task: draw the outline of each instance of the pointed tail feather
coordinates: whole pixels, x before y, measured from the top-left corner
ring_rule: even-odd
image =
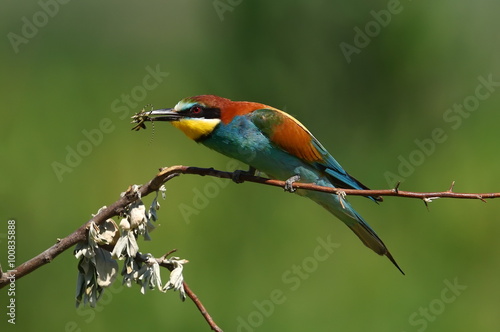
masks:
[[[324,207],[347,225],[359,238],[366,246],[378,254],[387,256],[390,261],[394,264],[403,275],[405,274],[399,266],[383,242],[371,228],[356,211],[352,208],[348,202],[344,200],[341,205],[336,196],[330,195],[318,195],[315,197],[311,197],[312,195],[309,197]]]
[[[351,223],[347,224],[351,230],[355,233],[366,246],[371,249],[378,254],[387,256],[390,261],[394,264],[403,275],[405,274],[399,266],[383,242],[363,220],[361,220],[355,223]]]

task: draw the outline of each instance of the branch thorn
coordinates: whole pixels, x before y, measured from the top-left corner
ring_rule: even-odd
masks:
[[[162,256],[161,255],[161,259],[167,259],[165,258],[177,251],[177,249],[173,249],[169,251]]]
[[[482,201],[482,202],[487,203],[487,202],[481,195],[477,195],[477,198]]]
[[[428,211],[430,212],[429,206],[428,203],[431,202],[428,198],[425,197],[422,199]]]
[[[402,182],[398,181],[394,189],[392,190],[395,191],[398,195],[399,193],[399,187],[401,183]]]

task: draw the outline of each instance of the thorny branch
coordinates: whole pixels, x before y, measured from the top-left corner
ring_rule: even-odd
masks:
[[[395,188],[382,190],[369,190],[347,189],[327,187],[320,186],[310,183],[293,182],[293,189],[301,189],[317,191],[329,193],[362,196],[391,196],[422,199],[425,202],[430,202],[435,199],[440,198],[478,199],[485,202],[485,199],[500,198],[500,193],[459,193],[453,192],[454,181],[448,190],[439,192],[419,192],[403,191],[399,189],[400,183],[397,184]],[[157,177],[171,177],[183,174],[195,174],[203,176],[209,176],[233,179],[236,173],[216,170],[212,168],[201,168],[185,166],[172,166],[161,170]],[[241,182],[246,181],[251,182],[284,188],[287,184],[286,181],[275,180],[247,174],[244,172],[238,174],[238,178]]]
[[[212,168],[203,168],[184,166],[174,166],[164,168],[151,180],[146,184],[141,186],[136,193],[129,187],[125,195],[109,206],[100,210],[100,212],[71,234],[62,239],[58,239],[56,244],[12,270],[0,272],[0,289],[9,284],[11,278],[15,276],[16,280],[21,278],[55,259],[58,255],[82,241],[86,239],[88,227],[92,221],[98,225],[102,223],[109,218],[120,215],[124,211],[125,207],[139,198],[157,191],[164,183],[181,174],[192,174],[232,179],[238,178],[239,182],[245,181],[285,188],[290,185],[295,189],[311,190],[341,195],[374,196],[392,196],[422,199],[426,205],[433,200],[439,198],[478,199],[484,202],[488,199],[500,197],[500,193],[459,193],[453,192],[454,181],[448,190],[439,192],[417,192],[403,191],[399,189],[399,183],[394,189],[378,190],[367,190],[347,189],[318,186],[314,184],[296,182],[289,184],[285,181],[270,179],[252,175],[243,172],[235,173],[216,170]],[[184,282],[186,292],[214,331],[222,331],[214,322],[201,302]]]

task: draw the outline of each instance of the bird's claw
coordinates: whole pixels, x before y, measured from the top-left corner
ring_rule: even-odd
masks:
[[[293,186],[294,183],[300,180],[300,175],[297,175],[297,174],[287,179],[285,182],[284,190],[291,193],[294,193],[296,190]]]
[[[242,175],[248,175],[252,176],[255,175],[256,169],[252,167],[250,167],[248,171],[241,170],[237,170],[233,171],[232,180],[234,182],[238,184],[245,182],[241,178]]]
[[[342,208],[345,209],[344,200],[345,202],[346,193],[343,191],[338,191],[337,195]]]

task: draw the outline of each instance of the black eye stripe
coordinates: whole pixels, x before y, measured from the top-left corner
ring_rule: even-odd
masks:
[[[187,117],[196,118],[201,118],[212,119],[219,118],[220,120],[220,109],[218,108],[214,108],[206,107],[198,105],[195,105],[187,109],[178,112],[180,114]]]
[[[219,108],[205,108],[202,113],[206,114],[205,115],[204,117],[206,118],[210,118],[211,119],[216,118],[220,119],[221,115],[220,110]]]

